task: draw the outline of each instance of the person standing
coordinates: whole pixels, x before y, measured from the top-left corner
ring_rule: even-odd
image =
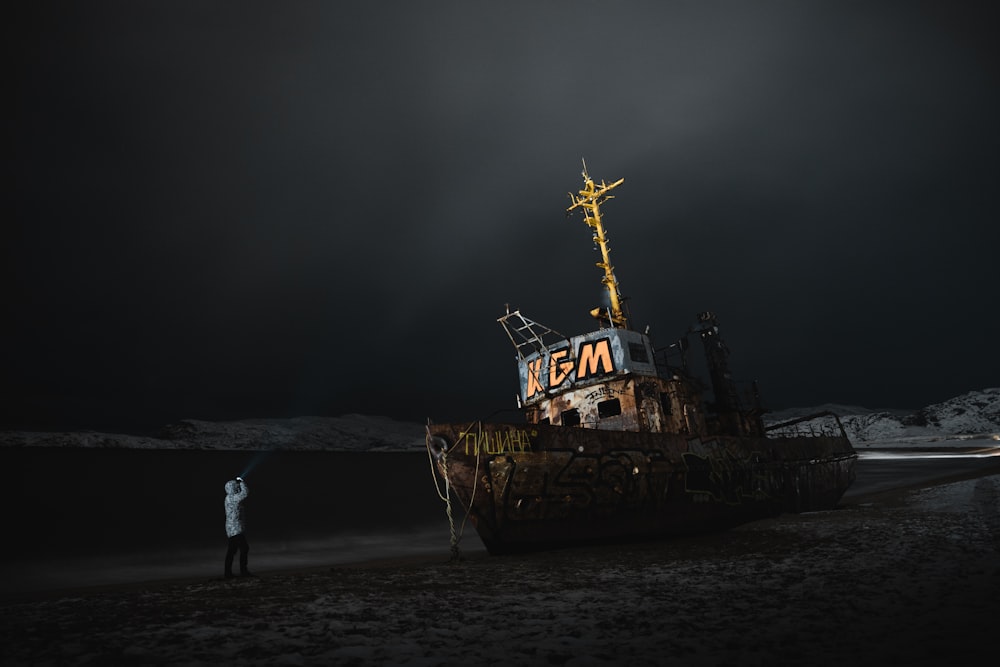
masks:
[[[225,560],[224,576],[231,579],[234,575],[232,569],[233,560],[237,549],[240,553],[240,576],[254,576],[248,569],[248,560],[249,546],[244,533],[243,504],[248,495],[248,488],[244,480],[239,476],[233,480],[227,481],[225,485],[226,496],[225,501],[226,531],[228,538],[228,547]]]

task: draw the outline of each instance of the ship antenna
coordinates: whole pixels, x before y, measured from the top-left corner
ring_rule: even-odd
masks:
[[[593,240],[602,253],[602,261],[595,264],[605,272],[602,281],[608,292],[611,307],[606,310],[599,308],[590,312],[597,319],[610,319],[614,326],[627,328],[627,319],[622,308],[622,301],[613,267],[610,262],[610,249],[602,221],[599,208],[601,204],[615,197],[608,192],[623,183],[623,178],[609,185],[602,181],[599,186],[589,177],[584,159],[583,170],[584,186],[577,195],[569,194],[572,204],[567,210],[567,214],[578,208],[583,210],[585,223],[594,230]]]

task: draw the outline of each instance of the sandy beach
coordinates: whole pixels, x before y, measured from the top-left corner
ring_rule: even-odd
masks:
[[[991,650],[1000,589],[1000,475],[922,489],[876,495],[833,511],[777,517],[709,536],[654,543],[557,551],[517,557],[489,557],[475,549],[455,563],[446,554],[266,573],[251,579],[195,579],[115,586],[40,596],[0,606],[2,664],[239,664],[438,665],[479,664],[580,665],[969,664],[985,650]]]

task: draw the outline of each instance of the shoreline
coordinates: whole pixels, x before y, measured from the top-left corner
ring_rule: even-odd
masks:
[[[914,489],[878,493],[834,510],[781,516],[698,537],[497,557],[475,555],[453,562],[427,554],[273,572],[245,580],[200,579],[137,583],[0,606],[2,663],[108,663],[387,664],[452,665],[496,663],[542,665],[695,664],[934,664],[970,660],[991,646],[1000,579],[1000,474]]]
[[[898,506],[905,505],[909,496],[923,490],[1000,475],[1000,460],[997,465],[985,470],[954,474],[885,490],[878,489],[854,494],[849,489],[835,510],[800,514],[783,514],[776,518],[758,520],[723,531],[658,540],[629,542],[605,547],[570,547],[522,555],[529,558],[541,554],[561,553],[599,548],[627,548],[645,544],[676,545],[690,542],[723,540],[734,532],[753,530],[754,525],[775,521],[791,521],[796,517],[844,511],[872,505]],[[330,545],[328,558],[313,558],[309,564],[273,566],[254,572],[264,577],[281,577],[347,569],[379,569],[450,564],[451,558],[447,529],[443,524],[434,534],[433,541],[440,544],[440,548],[430,547],[418,552],[343,556],[351,550]],[[77,597],[166,587],[199,584],[219,580],[214,574],[215,561],[220,561],[223,548],[205,549],[204,567],[196,568],[205,574],[144,577],[139,579],[70,586],[57,586],[18,590],[0,590],[0,607],[70,597]],[[503,559],[510,556],[489,556],[470,524],[459,546],[462,560]],[[253,541],[251,564],[274,555],[274,545],[264,541],[264,558],[260,556],[261,548]],[[0,567],[16,572],[18,566],[28,562],[0,562]],[[341,535],[323,540],[331,545],[349,540],[350,536]],[[59,561],[46,561],[57,567],[72,565],[72,558]],[[128,560],[129,554],[117,554],[103,558],[120,561]],[[132,557],[141,557],[149,554],[137,553]]]

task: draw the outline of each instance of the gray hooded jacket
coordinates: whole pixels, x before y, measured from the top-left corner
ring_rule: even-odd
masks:
[[[245,481],[241,483],[234,480],[229,480],[225,485],[226,497],[224,502],[226,519],[226,532],[228,537],[232,537],[240,534],[244,531],[243,520],[243,502],[248,495],[248,488]]]

